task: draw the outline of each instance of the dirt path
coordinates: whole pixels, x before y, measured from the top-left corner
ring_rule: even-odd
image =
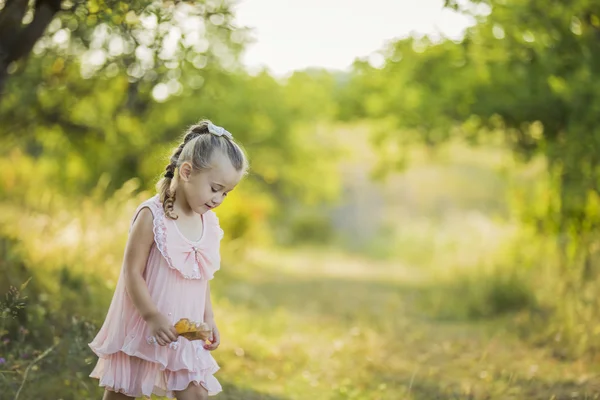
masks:
[[[501,322],[449,322],[427,318],[418,306],[420,297],[427,295],[427,282],[408,268],[324,253],[256,253],[245,264],[223,271],[223,278],[217,287],[222,332],[225,340],[220,354],[216,354],[222,365],[221,379],[234,390],[224,392],[222,399],[502,399],[600,399],[600,369],[581,362],[559,361],[549,351],[524,343]],[[239,391],[245,387],[252,391]]]

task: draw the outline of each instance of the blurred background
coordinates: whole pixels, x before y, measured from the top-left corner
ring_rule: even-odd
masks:
[[[102,323],[118,277],[130,219],[137,205],[154,194],[154,186],[186,127],[205,117],[230,130],[250,155],[251,173],[217,211],[226,234],[222,246],[223,266],[210,286],[223,344],[213,355],[222,368],[216,375],[225,388],[218,399],[600,399],[600,196],[600,0],[549,2],[538,0],[422,1],[256,0],[236,1],[0,0],[0,399],[99,399],[103,392],[88,375],[97,360],[87,345]]]

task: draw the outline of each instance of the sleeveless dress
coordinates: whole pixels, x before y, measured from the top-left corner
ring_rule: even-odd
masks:
[[[99,380],[99,385],[113,391],[136,397],[156,395],[174,397],[173,392],[186,389],[190,383],[201,385],[208,390],[210,396],[221,392],[221,386],[213,374],[220,368],[209,351],[204,349],[202,340],[190,341],[182,337],[165,347],[151,342],[151,332],[133,304],[126,291],[122,268],[120,276],[104,323],[96,337],[89,345],[99,359],[90,376]],[[143,275],[154,303],[157,307],[173,324],[182,318],[203,322],[208,281],[220,267],[219,245],[223,235],[218,219],[214,212],[209,210],[202,215],[203,231],[201,238],[195,242],[183,237],[173,219],[167,218],[157,195],[139,205],[134,214],[131,226],[143,208],[148,208],[152,212],[154,239]]]

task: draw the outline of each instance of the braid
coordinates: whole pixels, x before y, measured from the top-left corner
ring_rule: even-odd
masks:
[[[199,125],[194,125],[190,127],[188,131],[184,137],[184,144],[186,144],[191,140],[203,134],[208,134],[209,132],[207,127],[204,123]]]
[[[175,191],[172,187],[172,182],[174,178],[178,160],[187,141],[184,141],[176,148],[170,159],[170,163],[165,168],[165,175],[160,184],[160,200],[163,205],[164,212],[170,219],[176,219],[179,217],[174,213]]]

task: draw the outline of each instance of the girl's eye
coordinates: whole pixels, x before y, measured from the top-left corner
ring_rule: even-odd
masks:
[[[212,192],[215,193],[219,191],[213,187],[211,187]]]
[[[227,197],[228,193],[224,193],[223,196],[226,197]]]

